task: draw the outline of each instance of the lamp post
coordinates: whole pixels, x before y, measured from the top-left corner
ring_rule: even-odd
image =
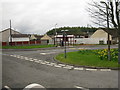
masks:
[[[64,58],[67,58],[66,49],[66,40],[67,36],[66,31],[69,31],[67,30],[61,30],[63,33],[64,45],[65,49],[64,47]]]
[[[106,5],[107,18],[107,30],[109,30],[109,11],[108,13],[109,5],[108,7],[109,3],[110,2],[107,3],[103,1],[99,2]],[[110,36],[108,32],[108,60],[111,60],[110,49]]]
[[[56,45],[56,37],[57,35],[56,30],[57,22],[55,25],[54,37],[54,45]]]
[[[12,35],[11,24],[11,19],[10,21],[10,44],[12,47]]]

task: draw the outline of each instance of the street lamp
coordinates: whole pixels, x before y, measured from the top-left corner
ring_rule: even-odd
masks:
[[[11,23],[11,19],[10,21],[10,44],[12,47],[12,34]]]
[[[66,42],[67,34],[65,33],[69,30],[61,30],[63,33],[64,45],[65,49],[64,47],[64,58],[67,58],[66,49]]]
[[[54,45],[56,45],[56,37],[55,36],[57,36],[56,30],[57,22],[55,25],[54,38]]]
[[[107,3],[103,1],[101,1],[99,2],[106,5],[107,18],[107,28],[109,31],[109,11],[108,13],[109,5],[108,7],[109,3],[110,2]],[[110,36],[108,32],[108,60],[110,60],[111,59],[110,54]]]

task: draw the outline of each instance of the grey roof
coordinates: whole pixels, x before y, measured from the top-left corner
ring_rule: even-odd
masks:
[[[115,29],[109,29],[109,30],[105,28],[100,28],[102,29],[106,32],[115,37],[116,37],[120,36],[118,35],[118,31]]]
[[[11,29],[9,28],[7,29],[6,29],[2,31],[0,31],[0,33],[4,32],[8,30],[9,30]],[[21,34],[21,33],[12,29],[11,30],[17,32]]]
[[[15,38],[20,38],[25,37],[29,37],[29,34],[12,34],[12,37]]]

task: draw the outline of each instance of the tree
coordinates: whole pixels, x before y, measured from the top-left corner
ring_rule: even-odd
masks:
[[[93,23],[100,26],[104,27],[108,26],[106,25],[107,23],[106,24],[107,20],[107,16],[108,16],[110,28],[115,28],[112,30],[115,30],[117,34],[116,37],[118,37],[118,60],[120,65],[120,0],[108,0],[107,2],[101,3],[101,1],[97,2],[93,1],[93,3],[91,3],[89,8],[87,10],[89,11],[90,15],[93,19]],[[107,14],[106,8],[107,6],[108,12]],[[109,31],[108,32],[109,34]]]

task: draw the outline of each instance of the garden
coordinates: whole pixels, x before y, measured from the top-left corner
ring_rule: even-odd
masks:
[[[108,55],[107,57],[108,53],[108,50],[106,49],[100,49],[98,50],[81,50],[74,52],[69,52],[68,51],[67,56],[66,60],[64,57],[64,53],[62,53],[56,56],[55,58],[61,62],[68,64],[77,65],[83,66],[98,67],[102,67],[113,68],[118,67],[118,49],[112,49],[110,50],[111,54],[111,60],[108,60]]]

